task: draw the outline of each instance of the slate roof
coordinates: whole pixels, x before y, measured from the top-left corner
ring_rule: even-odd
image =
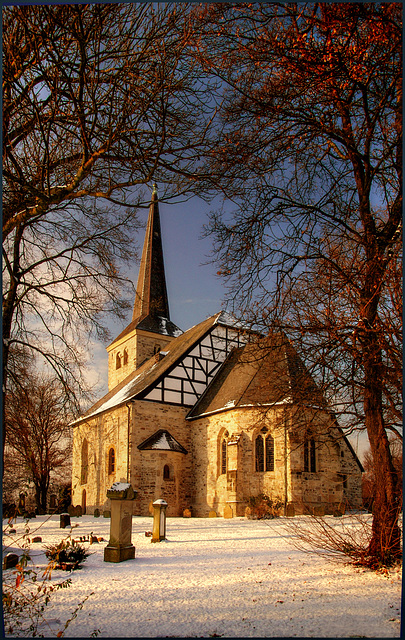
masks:
[[[193,327],[173,340],[165,346],[165,354],[163,358],[152,357],[129,375],[90,408],[85,414],[71,424],[76,424],[129,401],[144,396],[154,386],[172,369],[176,366],[179,360],[183,357],[217,324],[232,326],[230,316],[222,311]]]
[[[187,415],[187,419],[194,419],[204,415],[226,410],[235,407],[269,405],[288,402],[300,404],[309,404],[326,408],[326,403],[321,392],[305,367],[295,350],[286,338],[280,334],[273,335],[257,344],[248,344],[232,351],[206,390]]]
[[[138,449],[143,450],[152,450],[175,451],[186,454],[188,453],[186,449],[166,430],[160,429],[154,434],[138,445]]]
[[[113,341],[110,346],[136,329],[140,329],[158,334],[176,337],[183,332],[170,320],[164,264],[161,231],[157,192],[154,184],[150,207],[138,277],[133,312],[132,321]]]

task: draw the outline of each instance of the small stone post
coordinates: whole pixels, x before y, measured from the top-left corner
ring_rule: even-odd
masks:
[[[151,542],[159,542],[166,539],[166,509],[168,505],[166,501],[162,499],[158,499],[153,502],[154,515],[153,526],[153,533],[152,537]]]
[[[135,498],[137,493],[130,484],[117,482],[107,491],[107,496],[111,501],[110,541],[104,551],[104,562],[121,562],[126,560],[135,558],[135,547],[131,544],[132,522],[132,502]]]

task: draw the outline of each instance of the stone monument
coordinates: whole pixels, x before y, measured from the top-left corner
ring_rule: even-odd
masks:
[[[110,540],[107,546],[104,550],[104,562],[121,562],[135,557],[135,548],[131,542],[132,524],[132,502],[135,498],[137,493],[129,483],[115,482],[107,492],[107,497],[111,502]]]
[[[151,542],[159,542],[166,539],[166,509],[168,505],[166,501],[162,499],[158,499],[153,502],[154,513],[153,520],[153,533],[152,537]]]

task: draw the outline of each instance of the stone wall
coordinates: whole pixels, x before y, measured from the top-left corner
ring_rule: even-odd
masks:
[[[166,345],[175,338],[174,337],[143,331],[138,329],[129,333],[120,340],[115,342],[107,348],[108,356],[108,387],[110,391],[117,385],[127,376],[147,360],[152,357],[157,349],[163,350]],[[120,367],[117,369],[117,357],[119,355]]]
[[[140,400],[133,404],[132,430],[131,439],[131,482],[135,488],[139,488],[139,498],[135,502],[136,515],[148,515],[150,503],[159,498],[165,499],[168,503],[167,516],[177,516],[182,515],[184,509],[191,507],[191,494],[192,470],[190,431],[189,426],[185,419],[188,409],[184,407]],[[139,450],[137,446],[160,429],[165,429],[187,450],[187,454],[175,451],[147,450]],[[163,478],[163,471],[166,464],[169,468],[170,474],[168,479]]]
[[[264,409],[252,408],[234,408],[189,422],[185,418],[189,408],[139,400],[130,407],[130,470],[129,481],[139,494],[133,503],[133,514],[148,515],[151,502],[162,497],[168,502],[167,516],[181,516],[185,508],[190,509],[194,516],[207,517],[212,509],[222,516],[226,507],[231,507],[233,516],[243,516],[250,497],[254,497],[262,493],[295,505],[295,514],[319,507],[330,513],[345,500],[355,507],[361,506],[361,471],[341,433],[325,411],[298,410],[290,405]],[[74,427],[72,490],[72,501],[75,505],[83,503],[83,490],[88,514],[96,508],[108,510],[107,490],[115,481],[127,481],[128,447],[128,408],[124,405]],[[255,440],[264,428],[274,439],[274,471],[255,471]],[[165,429],[187,450],[188,454],[167,450],[139,450],[138,446],[160,429]],[[316,443],[316,472],[304,470],[304,433],[309,424]],[[88,443],[88,465],[86,482],[81,476],[81,457],[84,437]],[[110,448],[114,448],[116,464],[114,474],[108,474],[108,453]],[[227,465],[225,474],[221,466],[221,442],[226,439]],[[168,467],[168,477],[164,477],[164,466]]]

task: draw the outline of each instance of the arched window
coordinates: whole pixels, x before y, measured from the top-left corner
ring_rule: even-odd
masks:
[[[123,364],[125,367],[128,363],[128,353],[127,349],[124,350],[123,359]]]
[[[108,474],[114,474],[115,472],[115,463],[116,465],[115,456],[115,451],[113,447],[111,447],[108,452]]]
[[[268,435],[265,441],[266,461],[266,471],[274,471],[274,438],[270,435]]]
[[[167,480],[170,479],[170,470],[169,465],[164,465],[163,472],[163,479]]]
[[[304,447],[304,472],[316,472],[316,450],[315,452],[316,447],[314,437],[309,433],[305,436]]]
[[[116,355],[116,369],[122,368],[121,367],[121,354],[118,352]]]
[[[87,483],[88,475],[88,442],[85,438],[82,443],[81,458],[81,484],[85,484]]]
[[[259,434],[256,438],[255,443],[255,463],[256,461],[255,467],[257,472],[264,472],[264,455],[263,436]]]
[[[225,438],[224,437],[221,443],[221,474],[226,474],[227,470],[227,439]]]
[[[257,472],[274,471],[274,438],[270,435],[265,436],[267,429],[258,435],[255,440],[255,469]]]

